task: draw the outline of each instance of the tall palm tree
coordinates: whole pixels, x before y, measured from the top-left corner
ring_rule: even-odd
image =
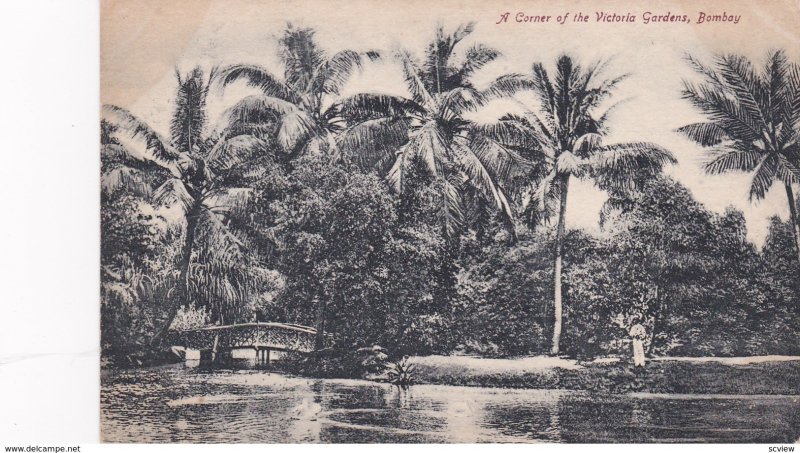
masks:
[[[284,68],[283,78],[278,77],[269,70],[260,66],[239,64],[224,68],[219,79],[223,87],[243,79],[251,86],[261,90],[263,94],[247,96],[228,111],[231,121],[256,131],[264,125],[265,119],[268,124],[274,123],[275,128],[267,131],[277,136],[278,143],[289,158],[309,152],[333,152],[335,147],[334,134],[340,130],[343,124],[334,101],[355,70],[361,69],[366,59],[374,60],[380,57],[375,51],[361,53],[350,50],[343,50],[329,57],[315,42],[313,30],[308,28],[294,29],[290,23],[279,41],[279,55]]]
[[[451,238],[458,232],[464,218],[464,197],[473,189],[502,215],[513,241],[513,213],[504,188],[528,162],[524,157],[500,141],[493,124],[483,124],[470,119],[470,115],[493,98],[493,89],[477,90],[470,80],[477,71],[496,59],[501,54],[496,50],[477,43],[471,46],[457,59],[456,48],[474,29],[474,24],[469,22],[448,35],[440,25],[433,40],[426,49],[424,62],[418,62],[406,50],[398,50],[394,55],[401,66],[408,92],[407,97],[376,93],[361,93],[342,100],[339,104],[340,115],[347,120],[348,127],[339,134],[337,142],[342,158],[353,161],[365,168],[376,168],[385,175],[395,191],[404,192],[408,174],[414,165],[421,163],[435,180],[440,191],[439,218],[446,235]]]
[[[759,71],[744,56],[732,55],[717,56],[714,66],[708,67],[689,55],[686,60],[704,79],[699,85],[684,80],[683,97],[708,116],[708,121],[686,125],[678,130],[694,141],[706,148],[709,159],[703,168],[710,174],[733,172],[753,172],[749,193],[750,200],[763,199],[776,182],[783,184],[787,196],[797,255],[800,261],[800,234],[793,185],[800,183],[800,73],[798,65],[789,62],[783,51],[774,51],[769,54],[763,68]]]
[[[607,62],[599,62],[583,68],[569,56],[563,55],[557,59],[555,77],[550,76],[542,63],[534,63],[531,75],[511,75],[494,89],[509,95],[527,89],[532,90],[538,99],[538,108],[526,111],[516,118],[518,124],[524,124],[536,138],[538,151],[543,155],[545,172],[523,180],[518,188],[524,219],[532,226],[557,215],[557,222],[554,252],[554,325],[551,349],[551,355],[559,354],[562,325],[562,295],[563,245],[569,185],[572,177],[590,180],[602,190],[631,190],[643,178],[660,172],[664,165],[677,162],[669,151],[653,143],[634,142],[605,145],[602,140],[608,131],[607,125],[609,114],[618,102],[606,107],[610,98],[621,81],[625,79],[626,75],[608,79],[599,79]]]
[[[168,319],[150,343],[159,340],[168,329],[180,306],[192,306],[191,293],[207,300],[226,299],[241,304],[248,298],[248,292],[258,289],[241,266],[247,258],[240,239],[232,233],[237,212],[248,192],[248,183],[258,178],[262,165],[269,165],[271,144],[260,138],[243,134],[235,127],[227,127],[211,133],[207,131],[206,97],[217,72],[214,68],[207,77],[198,67],[184,76],[176,72],[178,86],[168,139],[124,108],[111,105],[104,106],[105,118],[102,141],[108,145],[102,147],[102,189],[107,193],[123,190],[131,191],[159,206],[177,209],[183,216],[184,226],[178,261],[179,272],[174,297],[165,302],[170,303]],[[123,133],[133,143],[124,147],[122,140],[107,135]],[[237,307],[219,307],[218,321],[224,321],[224,313]],[[201,252],[212,257],[205,259],[197,256]]]
[[[283,77],[278,77],[268,69],[260,66],[239,64],[224,68],[219,79],[223,88],[237,81],[244,80],[247,84],[260,90],[263,94],[246,96],[226,112],[230,123],[257,136],[274,136],[283,152],[284,161],[304,154],[325,153],[332,155],[337,153],[335,135],[345,127],[336,99],[354,72],[361,69],[366,61],[379,59],[379,55],[376,51],[358,52],[351,50],[343,50],[329,56],[315,43],[315,32],[309,28],[294,28],[290,23],[278,43],[279,56],[283,66]],[[324,311],[326,302],[320,297],[316,302],[317,306],[315,326],[317,330],[316,347],[322,348],[324,335]]]

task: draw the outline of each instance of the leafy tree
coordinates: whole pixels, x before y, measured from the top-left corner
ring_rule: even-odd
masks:
[[[765,330],[776,346],[775,350],[785,354],[797,354],[785,348],[793,346],[795,351],[800,350],[800,333],[797,328],[800,318],[800,281],[796,277],[800,271],[800,263],[795,258],[793,247],[793,227],[790,221],[783,222],[776,216],[771,218],[767,237],[762,251],[766,269],[766,276],[762,279],[773,293],[769,309],[770,313],[774,313],[774,321],[765,326]]]
[[[276,76],[269,70],[260,66],[240,64],[225,68],[220,78],[223,87],[243,79],[250,85],[262,91],[262,95],[251,95],[241,100],[228,111],[231,122],[255,135],[274,135],[286,157],[292,158],[305,153],[325,152],[333,153],[337,147],[333,136],[343,128],[343,121],[339,113],[339,106],[334,101],[354,71],[360,69],[366,59],[375,60],[380,56],[374,51],[363,53],[347,50],[340,51],[329,57],[315,42],[313,30],[308,28],[295,29],[290,24],[279,41],[279,55],[284,67],[283,79]]]
[[[602,318],[595,329],[579,321],[583,330],[595,332],[595,348],[605,341],[607,348],[619,348],[633,326],[637,324],[644,326],[647,333],[645,344],[650,351],[668,351],[675,347],[676,323],[687,330],[692,312],[696,312],[700,301],[707,299],[716,277],[727,270],[721,260],[720,246],[729,239],[717,226],[715,216],[694,199],[687,189],[669,178],[661,176],[647,181],[637,191],[612,192],[602,219],[603,239],[593,246],[585,265],[567,273],[572,317],[598,316]]]
[[[458,296],[452,304],[452,321],[456,344],[464,346],[467,351],[487,355],[517,355],[546,353],[549,344],[547,332],[550,323],[546,298],[551,289],[550,266],[547,251],[554,238],[539,234],[523,233],[514,245],[488,244],[479,247],[473,255],[460,259],[457,286]],[[534,305],[531,300],[540,301]]]
[[[151,343],[161,339],[181,306],[191,307],[195,301],[209,304],[217,321],[224,321],[228,314],[235,319],[242,316],[241,309],[252,293],[259,290],[259,269],[249,260],[244,242],[232,232],[237,222],[238,208],[249,192],[248,185],[263,173],[263,167],[271,162],[270,143],[231,127],[207,134],[206,100],[210,86],[216,75],[213,69],[207,77],[199,67],[185,75],[177,74],[178,87],[168,140],[126,109],[109,105],[104,107],[108,122],[114,128],[104,128],[102,139],[109,141],[102,154],[102,181],[104,193],[111,195],[119,191],[134,193],[149,200],[152,204],[180,214],[183,225],[177,256],[178,275],[175,280],[173,296],[164,298],[169,307],[166,319]],[[118,136],[123,132],[132,142],[131,146],[123,146]]]
[[[276,306],[276,314],[291,322],[312,323],[317,327],[319,348],[326,332],[335,335],[341,344],[362,346],[374,342],[387,346],[414,346],[409,336],[415,325],[426,321],[425,315],[434,315],[430,274],[436,263],[441,244],[423,228],[401,228],[398,222],[397,203],[380,179],[374,175],[365,175],[357,170],[332,164],[326,156],[308,156],[295,161],[294,169],[281,183],[284,187],[276,189],[283,194],[269,203],[268,209],[274,222],[270,234],[277,244],[279,269],[287,277],[287,286]]]
[[[669,151],[653,143],[635,142],[604,145],[602,141],[608,130],[609,113],[618,103],[599,113],[625,75],[609,79],[599,79],[606,63],[597,63],[585,68],[580,66],[569,56],[558,57],[555,76],[551,77],[542,63],[534,63],[531,76],[513,75],[505,78],[493,90],[511,95],[521,90],[531,89],[540,101],[536,111],[527,111],[521,116],[508,116],[515,128],[521,125],[535,138],[534,151],[541,153],[544,163],[544,177],[540,166],[531,168],[537,173],[525,179],[517,190],[522,194],[522,206],[525,220],[532,226],[558,213],[554,251],[554,324],[551,353],[558,355],[562,322],[562,281],[563,240],[565,232],[565,218],[570,178],[574,177],[592,180],[602,190],[622,190],[635,188],[644,177],[658,174],[664,165],[677,162]]]
[[[570,266],[565,275],[567,304],[565,349],[589,356],[609,352],[629,354],[628,333],[634,324],[643,324],[647,333],[645,344],[649,354],[706,355],[743,355],[785,353],[791,351],[790,325],[797,315],[791,304],[793,296],[783,277],[790,274],[768,264],[782,260],[760,256],[753,244],[747,241],[744,218],[741,212],[730,208],[722,215],[714,214],[694,199],[686,188],[667,177],[658,177],[646,182],[641,189],[625,195],[627,203],[619,203],[613,192],[608,204],[613,207],[604,210],[603,233],[596,243],[583,251],[583,263]],[[783,239],[790,241],[791,231],[786,227]]]
[[[508,146],[503,146],[494,124],[480,124],[469,116],[495,96],[493,89],[479,90],[472,85],[471,78],[477,71],[496,59],[501,54],[496,50],[477,43],[467,49],[460,60],[456,58],[456,48],[474,30],[474,24],[469,22],[448,35],[441,26],[437,28],[434,40],[428,45],[423,63],[417,62],[408,51],[398,50],[394,56],[401,66],[408,92],[407,97],[373,93],[358,94],[340,101],[340,113],[349,126],[338,135],[337,143],[343,159],[354,162],[364,169],[376,168],[385,176],[396,193],[404,193],[410,175],[417,163],[422,163],[439,190],[438,219],[447,236],[453,239],[463,226],[468,199],[491,206],[502,214],[513,240],[513,211],[508,202],[504,185],[510,182],[525,159]]]
[[[686,59],[702,77],[704,82],[697,84],[684,80],[683,97],[707,116],[707,121],[686,125],[677,130],[707,149],[708,161],[704,167],[706,173],[748,172],[753,174],[749,194],[751,200],[762,199],[776,182],[782,183],[786,192],[796,251],[800,260],[800,225],[798,221],[793,185],[800,182],[800,146],[798,140],[800,121],[800,67],[789,62],[783,51],[769,53],[765,66],[759,71],[744,56],[732,55],[717,56],[714,66],[707,66],[692,57]]]

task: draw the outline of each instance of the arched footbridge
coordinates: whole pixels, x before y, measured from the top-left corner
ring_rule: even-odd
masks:
[[[279,360],[289,351],[310,352],[314,349],[316,329],[301,325],[269,322],[263,323],[253,323],[213,326],[176,332],[176,343],[185,349],[185,358],[187,366],[225,362],[244,365],[269,365],[272,361]]]

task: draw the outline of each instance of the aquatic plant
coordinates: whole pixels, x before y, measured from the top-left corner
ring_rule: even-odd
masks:
[[[402,360],[396,363],[389,363],[387,372],[388,380],[391,384],[396,385],[402,388],[406,388],[414,384],[414,374],[413,376],[414,365],[408,362],[408,356],[404,356]]]

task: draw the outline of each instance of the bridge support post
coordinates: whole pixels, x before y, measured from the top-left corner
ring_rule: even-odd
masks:
[[[189,349],[188,347],[185,351],[185,363],[184,361],[185,366],[191,368],[195,368],[200,366],[201,358],[201,351],[197,349]]]
[[[193,349],[187,348],[185,354],[185,359],[184,363],[186,367],[193,368],[204,366],[213,365],[214,361],[214,355],[213,351],[209,350],[203,350]]]
[[[256,366],[263,366],[271,364],[270,348],[266,347],[256,347]]]

